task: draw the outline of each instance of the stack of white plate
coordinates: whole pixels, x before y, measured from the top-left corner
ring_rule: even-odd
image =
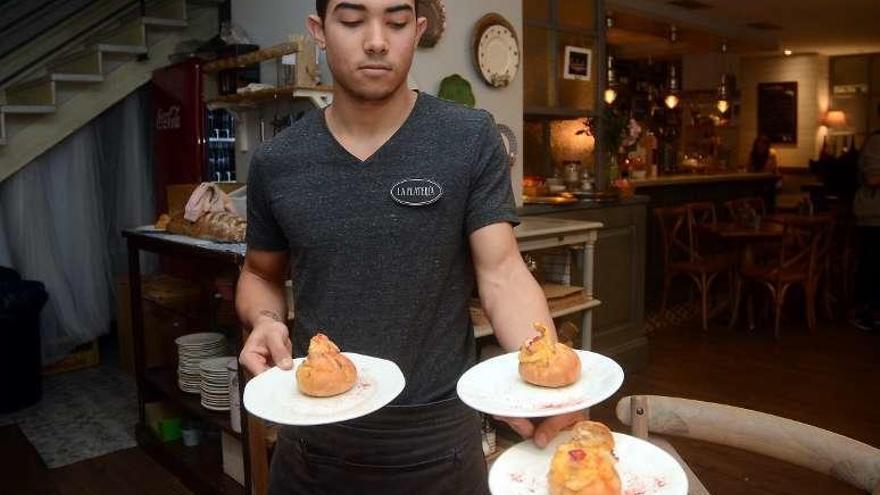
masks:
[[[181,390],[190,393],[201,393],[201,378],[200,365],[202,360],[227,355],[227,342],[225,336],[220,333],[196,333],[179,337],[175,341],[178,347],[178,384]]]
[[[201,393],[201,405],[207,409],[218,411],[228,411],[230,408],[230,376],[228,368],[230,362],[234,362],[236,358],[229,356],[225,356],[202,360],[200,365],[201,379],[200,387]]]

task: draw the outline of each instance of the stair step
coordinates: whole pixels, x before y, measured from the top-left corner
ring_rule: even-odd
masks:
[[[187,5],[185,0],[166,0],[156,5],[148,6],[146,14],[146,17],[180,20],[187,20]]]
[[[100,74],[89,74],[67,73],[53,73],[48,76],[52,81],[59,82],[82,83],[99,83],[104,81],[104,76]]]
[[[0,113],[7,114],[21,114],[25,115],[44,114],[56,113],[57,107],[53,105],[12,105],[4,105],[0,106]]]
[[[55,83],[46,77],[39,79],[25,82],[14,85],[6,89],[6,103],[10,105],[23,106],[53,105],[57,104]]]
[[[149,27],[164,27],[181,28],[185,28],[188,24],[186,20],[155,17],[148,17],[142,17],[142,22]]]
[[[115,44],[99,43],[95,46],[99,52],[108,53],[139,55],[148,53],[147,47],[142,45],[127,45]]]
[[[49,71],[70,74],[82,74],[103,75],[103,66],[100,54],[94,47],[87,49],[78,51],[66,56],[53,61],[48,65]]]

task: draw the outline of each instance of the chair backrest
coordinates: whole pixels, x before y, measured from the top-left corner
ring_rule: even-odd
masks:
[[[717,223],[717,217],[714,204],[710,202],[700,202],[683,205],[687,208],[688,214],[688,235],[691,250],[695,258],[700,258],[706,254],[703,251],[704,245],[703,238],[700,234],[700,226],[715,226]]]
[[[655,208],[654,213],[660,230],[662,255],[666,268],[672,262],[686,260],[693,261],[695,258],[693,250],[688,209],[682,205],[673,207],[663,207]]]
[[[783,268],[789,268],[798,264],[804,264],[809,277],[815,277],[820,273],[822,262],[830,250],[834,223],[833,218],[827,216],[827,221],[823,221],[824,216],[807,219],[790,218],[784,221],[784,233],[780,248],[779,266]]]
[[[880,495],[880,449],[826,430],[792,420],[755,411],[721,404],[671,397],[647,395],[623,397],[617,404],[616,415],[621,422],[631,426],[634,436],[646,438],[649,432],[683,437],[733,447],[778,459],[834,477],[875,495]]]
[[[728,215],[732,221],[738,221],[743,215],[743,213],[750,210],[754,212],[758,215],[764,216],[767,213],[765,201],[760,197],[748,197],[744,198],[739,198],[725,202],[724,205]]]

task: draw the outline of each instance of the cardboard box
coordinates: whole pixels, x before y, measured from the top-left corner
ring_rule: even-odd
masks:
[[[222,463],[224,473],[235,480],[243,486],[245,478],[244,473],[244,466],[242,449],[242,445],[240,441],[224,431],[221,433],[222,455]]]

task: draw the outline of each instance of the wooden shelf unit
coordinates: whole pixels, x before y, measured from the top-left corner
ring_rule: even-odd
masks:
[[[247,107],[255,107],[262,104],[289,98],[296,98],[305,97],[310,98],[315,97],[320,98],[332,96],[332,87],[325,86],[307,87],[291,85],[287,86],[275,87],[257,91],[227,95],[218,96],[204,101],[209,108],[215,109],[220,108]]]
[[[185,393],[178,388],[176,370],[170,366],[148,368],[145,359],[144,332],[144,316],[142,295],[141,252],[169,255],[211,267],[236,267],[236,273],[244,261],[245,244],[217,243],[170,234],[150,228],[124,230],[128,248],[132,330],[134,349],[135,375],[138,391],[139,421],[136,431],[136,438],[140,447],[179,478],[187,487],[198,495],[245,495],[265,493],[267,484],[268,460],[263,422],[249,416],[242,405],[241,409],[242,433],[232,430],[228,412],[214,412],[201,407],[199,395]],[[245,480],[244,487],[223,473],[222,456],[219,435],[215,441],[209,439],[197,447],[185,447],[179,442],[160,442],[146,424],[145,404],[154,400],[167,401],[178,406],[187,413],[216,427],[219,433],[224,432],[241,441]],[[244,330],[239,327],[240,334],[228,340],[239,344],[245,340]],[[239,369],[240,394],[246,382],[243,369]],[[203,270],[210,278],[218,270]],[[237,354],[241,349],[229,349]]]
[[[243,68],[264,61],[280,57],[301,51],[306,46],[303,37],[292,41],[283,43],[241,55],[220,59],[207,63],[202,66],[202,72],[208,74],[230,69]]]
[[[581,312],[581,341],[578,347],[584,350],[590,350],[592,345],[592,310],[600,306],[602,302],[594,297],[593,286],[595,244],[598,238],[598,230],[602,227],[602,223],[525,216],[521,218],[521,223],[514,231],[521,253],[564,247],[568,247],[574,255],[571,261],[572,273],[572,282],[583,287],[584,299],[569,306],[551,307],[551,317],[556,318]],[[479,338],[491,335],[495,332],[490,325],[479,325],[474,327],[475,337]]]

